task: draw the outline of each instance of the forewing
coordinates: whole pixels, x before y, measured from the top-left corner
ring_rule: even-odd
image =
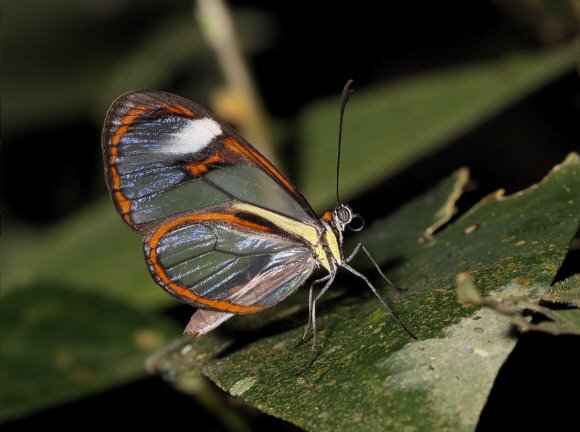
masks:
[[[315,223],[316,216],[304,198],[280,172],[256,150],[226,125],[214,118],[210,112],[190,101],[172,94],[161,92],[131,92],[120,97],[113,103],[106,117],[102,139],[107,181],[111,196],[123,218],[133,229],[144,232],[166,218],[235,200],[257,205],[307,223]]]
[[[145,254],[153,277],[166,291],[186,302],[198,307],[222,312],[239,313],[255,312],[277,303],[300,287],[317,266],[311,250],[305,243],[273,233],[270,227],[238,219],[229,214],[197,213],[184,216],[160,227],[145,239]]]

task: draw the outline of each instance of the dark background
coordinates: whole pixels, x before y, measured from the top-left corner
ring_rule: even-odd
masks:
[[[557,46],[570,40],[576,29],[574,17],[561,13],[567,2],[470,1],[422,2],[387,2],[380,11],[373,3],[333,4],[320,9],[307,2],[230,1],[234,12],[247,10],[267,18],[266,40],[250,43],[248,60],[270,116],[284,119],[289,129],[304,106],[320,97],[338,94],[347,78],[354,78],[356,89],[418,73],[477,60],[497,58],[515,50]],[[190,2],[173,0],[166,2],[103,2],[102,8],[85,1],[82,15],[74,11],[67,20],[71,35],[61,34],[47,22],[44,28],[37,25],[43,18],[36,16],[16,27],[4,13],[3,71],[3,89],[10,89],[12,77],[30,79],[35,92],[3,98],[2,151],[2,207],[4,220],[47,228],[106,193],[100,155],[100,130],[107,103],[91,93],[65,110],[55,106],[55,113],[35,110],[35,101],[43,97],[43,88],[54,83],[44,71],[60,74],[64,80],[84,69],[78,67],[87,59],[86,75],[98,74],[90,63],[96,55],[105,71],[109,48],[117,53],[140,41],[140,29],[174,14],[191,14]],[[577,73],[573,70],[530,95],[396,176],[355,199],[352,205],[364,215],[385,215],[460,166],[469,165],[475,182],[471,191],[458,202],[462,212],[487,193],[502,187],[510,194],[539,180],[570,151],[578,151],[580,100]],[[518,426],[537,425],[538,420],[569,421],[570,400],[559,396],[564,388],[578,386],[578,337],[525,334],[501,371],[482,418],[481,431],[507,424],[506,415]],[[101,429],[110,425],[138,428],[159,424],[164,428],[185,427],[200,430],[223,430],[219,420],[154,376],[132,384],[30,416],[6,425],[5,431],[57,426],[64,430]],[[183,93],[207,106],[208,87],[222,80],[210,50],[201,50],[200,59],[172,69],[171,74],[160,81],[160,89]],[[291,425],[242,407],[238,408],[256,430],[295,430]],[[570,253],[556,279],[578,272],[578,251]],[[30,117],[13,120],[9,114],[14,103],[30,104]],[[187,313],[178,308],[168,312],[179,318]],[[288,149],[293,135],[288,132],[282,141]],[[55,1],[53,13],[65,13]],[[300,166],[288,167],[299,178]],[[29,15],[39,14],[32,1]]]

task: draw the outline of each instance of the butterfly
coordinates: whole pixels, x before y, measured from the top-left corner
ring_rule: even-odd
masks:
[[[197,308],[183,332],[188,335],[199,335],[209,332],[236,314],[254,313],[277,304],[301,287],[318,267],[326,270],[326,275],[314,281],[310,287],[308,325],[313,331],[313,350],[316,344],[316,303],[334,281],[338,268],[343,268],[361,278],[401,325],[394,312],[378,293],[368,278],[350,266],[349,262],[361,250],[370,258],[381,275],[386,278],[365,247],[360,243],[347,258],[342,251],[343,233],[358,217],[348,205],[338,202],[335,208],[318,218],[307,201],[287,178],[252,146],[206,109],[180,96],[160,91],[137,91],[126,93],[115,100],[107,113],[102,136],[102,143],[106,180],[111,198],[126,224],[144,236],[145,259],[153,279],[168,293]],[[341,106],[340,126],[349,92],[350,80],[344,88]],[[319,284],[324,284],[315,297],[312,289]]]

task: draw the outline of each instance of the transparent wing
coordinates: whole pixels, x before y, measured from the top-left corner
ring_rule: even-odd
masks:
[[[107,181],[112,198],[125,221],[135,230],[145,232],[166,218],[235,200],[257,205],[307,223],[316,224],[317,218],[308,203],[289,181],[255,149],[205,109],[179,96],[161,92],[132,92],[122,96],[115,101],[108,112],[103,131],[102,141]]]
[[[311,250],[306,244],[272,233],[269,227],[237,219],[226,213],[195,213],[160,227],[145,239],[145,252],[150,270],[157,283],[170,293],[184,301],[200,308],[229,313],[245,313],[254,312],[276,304],[300,287],[311,274],[317,265]]]

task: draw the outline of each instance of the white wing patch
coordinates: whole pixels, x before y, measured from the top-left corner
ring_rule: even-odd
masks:
[[[196,153],[204,149],[216,137],[223,133],[218,123],[212,119],[207,117],[187,122],[185,127],[177,133],[173,135],[169,146],[165,147],[163,153],[184,154]]]

